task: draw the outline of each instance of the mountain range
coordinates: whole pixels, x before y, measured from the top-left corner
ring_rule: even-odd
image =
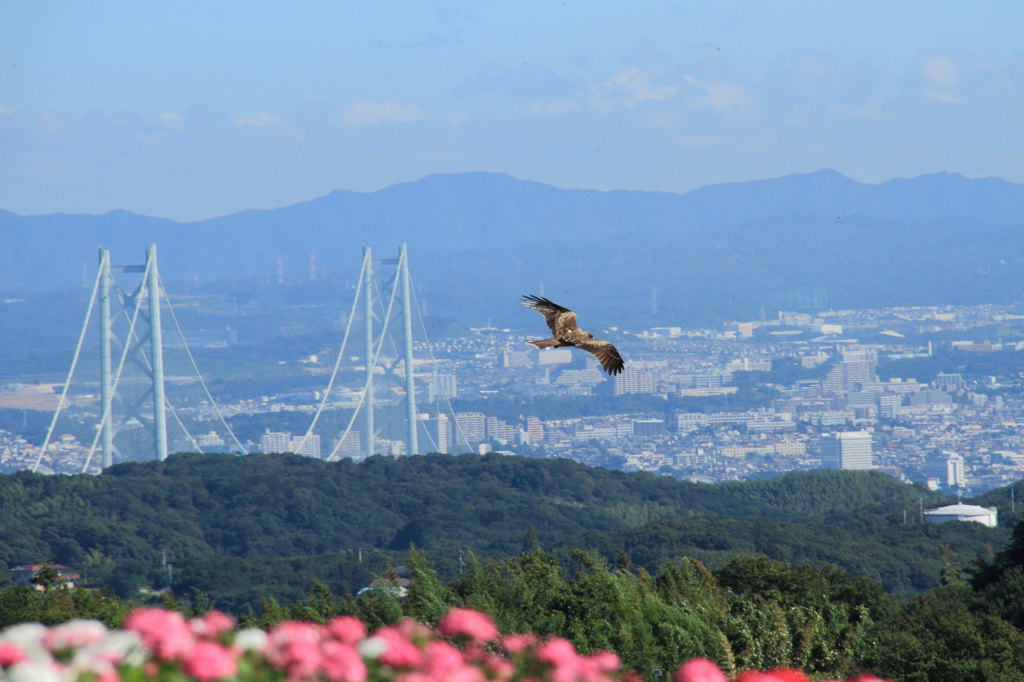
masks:
[[[996,178],[971,179],[945,172],[866,185],[828,169],[767,180],[711,185],[685,193],[561,189],[492,172],[437,175],[367,193],[339,190],[310,201],[272,210],[251,210],[187,224],[115,210],[106,214],[21,216],[0,210],[0,291],[71,288],[93,279],[97,244],[110,247],[115,264],[141,262],[146,245],[157,243],[162,274],[166,282],[197,277],[214,289],[276,286],[279,262],[291,283],[308,282],[310,253],[316,253],[320,286],[340,286],[357,278],[363,243],[371,245],[377,258],[392,257],[403,242],[409,246],[413,278],[420,296],[430,302],[431,314],[452,316],[469,325],[488,321],[525,328],[533,320],[514,303],[521,293],[538,293],[542,281],[550,298],[574,308],[586,308],[595,325],[695,325],[755,317],[765,305],[771,315],[781,293],[824,289],[828,307],[851,307],[1014,302],[1024,286],[1020,229],[1024,224],[1024,186]]]

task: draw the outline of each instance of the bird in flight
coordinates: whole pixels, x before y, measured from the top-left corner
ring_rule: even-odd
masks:
[[[596,339],[594,335],[578,328],[575,313],[568,309],[556,304],[545,298],[531,295],[524,295],[521,304],[541,313],[552,333],[552,339],[525,342],[538,348],[571,346],[579,348],[594,355],[608,374],[615,375],[621,373],[624,367],[624,361],[613,344],[607,341]]]

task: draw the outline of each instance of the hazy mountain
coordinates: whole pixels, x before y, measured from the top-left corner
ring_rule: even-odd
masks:
[[[1024,287],[1020,231],[1024,218],[1024,186],[996,178],[974,179],[943,173],[872,184],[859,183],[829,169],[767,180],[706,186],[685,194],[627,191],[565,190],[500,174],[474,173],[431,176],[366,194],[340,190],[314,200],[279,209],[247,211],[189,224],[117,211],[102,215],[21,216],[0,211],[0,290],[66,288],[93,277],[98,243],[112,248],[114,263],[140,262],[149,242],[159,246],[161,271],[167,282],[195,272],[204,281],[261,276],[274,283],[279,259],[290,281],[306,280],[311,251],[325,270],[321,286],[356,276],[362,243],[373,245],[377,257],[391,257],[401,242],[409,243],[415,281],[434,312],[470,322],[528,323],[514,297],[537,290],[540,281],[551,298],[589,309],[596,324],[711,323],[725,317],[750,317],[773,294],[795,287],[824,287],[835,306],[1013,301]],[[656,290],[657,312],[652,314],[652,287]]]

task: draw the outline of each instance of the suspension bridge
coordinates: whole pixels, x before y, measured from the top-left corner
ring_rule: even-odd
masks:
[[[374,455],[381,431],[404,431],[404,451],[408,454],[444,450],[452,445],[451,429],[457,430],[459,441],[466,441],[444,391],[432,407],[436,414],[433,427],[428,429],[429,414],[420,414],[417,402],[417,380],[438,383],[438,368],[412,284],[407,249],[403,243],[396,258],[374,259],[370,247],[364,246],[360,274],[331,374],[303,435],[292,440],[294,452],[305,452],[309,438],[336,435],[324,460],[338,460],[343,449],[347,457],[354,454],[351,444],[358,438],[362,458]],[[164,358],[164,331],[175,334],[206,402],[237,455],[249,454],[205,380],[159,274],[156,245],[151,245],[142,264],[112,265],[110,250],[99,248],[99,265],[69,371],[43,443],[31,469],[37,471],[49,450],[76,375],[94,315],[98,317],[99,353],[99,404],[95,430],[80,472],[88,472],[98,456],[100,470],[125,460],[166,459],[168,455],[168,418],[194,452],[204,451],[168,394]],[[321,435],[323,411],[338,408],[331,400],[339,388],[339,374],[351,342],[358,348],[358,342],[350,339],[361,316],[363,379],[353,411],[343,431]],[[418,335],[421,344],[420,358],[416,357],[414,341]],[[172,325],[165,331],[164,311]],[[417,376],[417,364],[425,370]]]

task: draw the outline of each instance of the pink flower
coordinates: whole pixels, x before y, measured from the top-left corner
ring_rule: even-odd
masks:
[[[344,616],[333,619],[326,626],[328,633],[342,643],[350,645],[354,645],[366,637],[366,632],[364,624],[358,619],[351,616]]]
[[[511,680],[515,672],[515,666],[508,660],[500,656],[494,654],[487,656],[485,663],[487,669],[491,674],[491,678],[499,680]]]
[[[564,638],[552,637],[542,646],[537,650],[537,658],[542,662],[557,667],[561,667],[575,664],[579,657],[573,644]]]
[[[290,677],[307,677],[312,675],[319,669],[322,659],[320,651],[320,629],[308,623],[292,622],[285,622],[274,628],[269,634],[264,653],[268,662],[275,668],[287,671]]]
[[[425,647],[425,653],[422,669],[433,682],[485,682],[485,677],[482,670],[474,665],[467,664],[462,652],[448,642],[435,640],[427,643]]]
[[[776,680],[783,682],[812,682],[806,674],[799,670],[791,668],[780,667],[769,670],[767,674]],[[869,679],[861,681],[863,682],[882,682],[871,676],[865,676]]]
[[[554,666],[549,678],[554,682],[574,682],[582,677],[586,666],[583,658],[577,653],[573,644],[567,640],[555,637],[550,639],[537,650],[537,658],[542,662]]]
[[[434,633],[429,627],[410,618],[402,618],[394,627],[402,636],[411,641],[415,642],[428,639],[432,637]]]
[[[587,663],[596,670],[607,673],[615,671],[620,667],[621,662],[618,656],[612,652],[608,651],[599,651],[586,658]]]
[[[674,676],[675,682],[727,682],[727,677],[715,663],[705,658],[694,658],[684,663],[677,671]]]
[[[201,617],[189,619],[189,625],[193,633],[198,637],[202,637],[211,639],[216,637],[220,633],[229,631],[235,626],[235,621],[232,617],[215,610],[207,613]]]
[[[122,682],[119,674],[115,669],[110,669],[100,673],[96,677],[96,682]]]
[[[25,659],[27,655],[16,645],[9,642],[0,642],[0,667],[7,668]]]
[[[138,633],[144,645],[162,660],[173,660],[188,654],[195,645],[195,638],[181,614],[164,610],[138,607],[125,619],[124,628]]]
[[[532,634],[516,634],[506,636],[501,640],[501,644],[506,651],[513,654],[518,654],[535,645],[539,641],[537,636]]]
[[[418,666],[422,660],[422,654],[420,650],[400,633],[396,627],[384,627],[374,632],[374,637],[382,639],[387,643],[387,649],[377,659],[383,664],[395,668],[409,668]]]
[[[851,678],[848,682],[889,682],[888,680],[884,680],[873,675],[872,674],[864,673]]]
[[[438,622],[438,629],[445,635],[449,637],[467,637],[476,642],[487,642],[495,640],[498,636],[498,630],[490,616],[478,611],[454,607]]]
[[[194,646],[192,650],[184,659],[182,663],[182,670],[203,682],[207,682],[211,680],[236,676],[238,669],[236,660],[228,649],[214,642],[202,641]]]
[[[367,669],[359,653],[350,645],[332,640],[328,640],[323,643],[321,648],[322,656],[321,668],[325,676],[332,682],[364,682],[367,677]]]

